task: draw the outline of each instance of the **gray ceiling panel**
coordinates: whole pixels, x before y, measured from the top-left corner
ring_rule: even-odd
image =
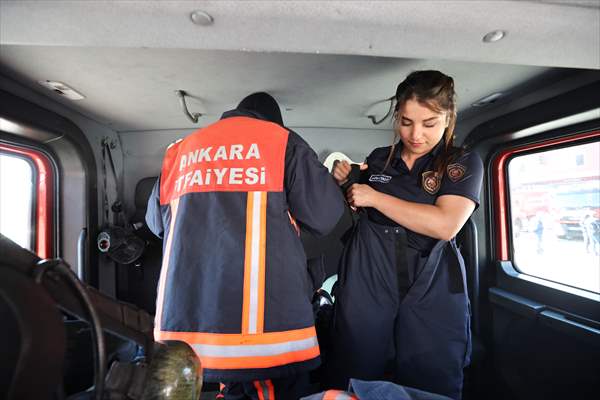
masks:
[[[254,91],[267,90],[280,101],[286,122],[291,126],[313,127],[373,128],[365,114],[374,112],[379,118],[387,112],[387,104],[371,105],[394,94],[396,86],[410,71],[418,69],[439,69],[455,78],[461,110],[478,99],[529,79],[543,72],[547,68],[538,67],[444,61],[430,61],[359,56],[348,56],[191,50],[155,49],[91,48],[33,46],[2,46],[0,63],[6,73],[24,82],[35,90],[45,94],[118,131],[130,131],[194,127],[183,114],[174,91],[182,88],[195,98],[189,100],[189,110],[206,113],[199,124],[204,125],[217,119],[223,111],[234,107],[242,97]],[[69,101],[37,84],[41,80],[62,81],[87,97],[83,101]]]
[[[460,110],[472,114],[471,103],[495,92],[506,92],[559,67],[600,69],[600,1],[414,1],[13,1],[1,0],[0,5],[0,72],[120,132],[194,128],[182,113],[174,91],[182,88],[194,97],[188,102],[192,111],[206,113],[198,126],[212,122],[247,94],[259,90],[269,91],[281,102],[286,122],[293,127],[374,128],[365,115],[373,113],[380,117],[387,112],[387,104],[372,105],[394,94],[395,86],[410,72],[417,69],[439,69],[455,78]],[[39,80],[62,81],[87,97],[74,103],[38,85]],[[203,10],[214,16],[214,25],[207,27],[192,24],[189,14],[195,10]],[[494,29],[508,30],[506,38],[496,43],[482,43],[482,36]],[[375,128],[387,129],[385,124]]]

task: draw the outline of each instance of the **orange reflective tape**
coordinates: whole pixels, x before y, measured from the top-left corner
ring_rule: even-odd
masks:
[[[266,380],[264,381],[254,381],[253,383],[255,388],[256,388],[259,400],[275,400],[274,387],[271,380]]]
[[[245,252],[244,266],[243,293],[242,316],[242,334],[248,334],[249,330],[250,297],[250,285],[251,267],[252,245],[252,235],[253,213],[253,192],[247,192],[246,225]]]
[[[324,393],[322,400],[336,400],[336,399],[338,395],[343,393],[343,391],[339,390],[329,390]]]
[[[244,277],[244,287],[242,311],[242,333],[247,334],[260,334],[264,329],[264,308],[265,273],[266,211],[267,192],[248,192],[247,209],[247,216]]]
[[[352,394],[339,390],[329,390],[324,393],[322,400],[358,400],[358,398]]]
[[[216,396],[215,399],[224,399],[224,392],[226,385],[223,383],[219,383],[219,392]]]
[[[200,357],[203,368],[214,369],[243,369],[266,368],[275,367],[292,363],[305,361],[313,359],[319,356],[319,346],[314,347],[304,350],[286,353],[274,356],[237,357],[239,358],[227,357]]]
[[[211,333],[189,332],[155,331],[155,340],[178,340],[193,344],[224,345],[251,345],[284,343],[316,337],[316,331],[314,326],[306,328],[280,332],[268,332],[260,334],[251,335],[243,334],[227,334]]]
[[[261,384],[261,381],[253,381],[254,386],[257,392],[258,398],[260,400],[265,400],[265,397],[263,392],[263,388]]]
[[[291,214],[289,210],[288,211],[287,213],[291,224],[295,230],[298,236],[300,236],[300,229],[295,219]]]
[[[271,380],[266,380],[265,382],[267,386],[269,396],[269,400],[275,400],[275,395],[274,388],[273,384]]]
[[[258,288],[258,296],[257,319],[257,333],[262,333],[264,330],[264,316],[265,294],[266,264],[265,266],[266,252],[266,219],[267,197],[267,193],[262,191],[261,196],[260,223],[259,265]]]

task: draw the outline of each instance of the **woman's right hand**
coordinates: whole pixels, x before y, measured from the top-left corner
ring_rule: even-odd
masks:
[[[350,164],[346,160],[339,161],[341,160],[335,160],[333,165],[333,169],[332,174],[335,179],[340,186],[347,182],[349,174],[350,174],[351,168]]]

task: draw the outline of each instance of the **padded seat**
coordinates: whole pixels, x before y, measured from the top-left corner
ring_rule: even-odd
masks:
[[[146,225],[145,218],[148,200],[157,178],[152,176],[141,180],[137,183],[135,191],[135,211],[130,221],[137,226],[136,234],[145,240],[147,245],[142,256],[134,264],[118,266],[121,271],[119,278],[119,298],[134,304],[152,314],[155,314],[155,305],[157,293],[157,287],[162,261],[162,240],[155,236]]]

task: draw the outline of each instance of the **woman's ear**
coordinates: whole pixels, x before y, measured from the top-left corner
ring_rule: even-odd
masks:
[[[398,111],[394,111],[393,115],[392,116],[392,127],[395,132],[397,129],[397,125],[399,121],[398,120],[398,115],[399,117]]]

